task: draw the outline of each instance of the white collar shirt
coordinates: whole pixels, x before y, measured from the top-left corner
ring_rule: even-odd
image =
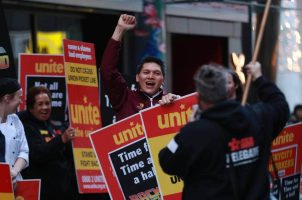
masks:
[[[0,123],[0,129],[3,134],[5,137],[5,160],[12,168],[15,163],[17,158],[23,158],[26,162],[26,167],[28,166],[29,162],[29,149],[24,130],[22,123],[16,114],[9,114],[5,123]],[[20,174],[19,173],[15,180],[21,180],[22,178]]]

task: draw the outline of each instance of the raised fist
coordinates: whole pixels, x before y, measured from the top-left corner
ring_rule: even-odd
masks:
[[[118,22],[118,26],[126,30],[128,30],[133,29],[136,25],[136,18],[134,16],[125,14],[122,14],[119,19]]]

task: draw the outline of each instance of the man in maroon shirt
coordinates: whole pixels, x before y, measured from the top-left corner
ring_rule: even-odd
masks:
[[[169,93],[165,95],[162,88],[164,80],[164,63],[159,59],[155,57],[146,57],[139,66],[136,75],[136,81],[139,87],[138,90],[134,91],[128,88],[126,81],[117,68],[121,46],[121,41],[125,32],[132,29],[136,26],[136,20],[134,16],[122,14],[119,19],[117,25],[111,38],[108,43],[103,56],[101,67],[101,74],[103,83],[106,89],[117,119],[119,120],[139,112],[141,110],[156,104],[164,105],[169,104],[180,96]]]

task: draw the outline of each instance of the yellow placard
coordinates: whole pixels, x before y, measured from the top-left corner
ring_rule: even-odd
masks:
[[[182,192],[183,188],[183,181],[181,181],[178,177],[172,176],[169,175],[163,172],[159,164],[158,155],[161,149],[164,148],[175,135],[175,133],[171,134],[169,134],[162,136],[154,138],[149,138],[148,142],[152,149],[151,153],[153,160],[155,169],[156,167],[157,178],[159,179],[161,191],[164,196],[177,193]],[[173,184],[173,187],[171,187],[171,184]]]
[[[97,70],[95,66],[83,64],[75,63],[65,62],[65,67],[66,81],[68,84],[77,85],[94,87],[98,87],[97,72]]]
[[[78,159],[75,159],[75,166],[77,170],[99,170],[100,168],[98,164],[98,162],[94,153],[94,150],[91,148],[73,148],[74,154],[74,156]]]
[[[3,200],[14,200],[14,194],[12,193],[0,193],[0,199]]]

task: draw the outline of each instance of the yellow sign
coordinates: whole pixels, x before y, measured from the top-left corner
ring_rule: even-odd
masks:
[[[158,155],[161,149],[165,147],[165,145],[169,143],[169,142],[175,135],[175,133],[171,134],[165,135],[158,138],[153,138],[149,139],[149,145],[153,147],[153,151],[151,151],[153,162],[154,165],[157,170],[157,178],[159,179],[161,191],[164,196],[176,193],[178,192],[181,193],[183,189],[183,181],[178,177],[169,175],[162,171],[160,166],[159,165]],[[175,185],[173,186],[175,187],[171,187],[171,184]]]
[[[75,66],[74,63],[65,62],[67,63],[65,63],[66,71],[65,69],[66,76],[66,80],[68,84],[79,85],[83,86],[98,87],[98,82],[96,77],[97,71],[95,70],[97,70],[95,66],[83,64],[78,64],[78,62]]]
[[[98,164],[98,162],[94,153],[94,150],[91,148],[73,148],[74,154],[74,156],[78,159],[75,159],[75,166],[77,170],[99,170],[100,168]]]

